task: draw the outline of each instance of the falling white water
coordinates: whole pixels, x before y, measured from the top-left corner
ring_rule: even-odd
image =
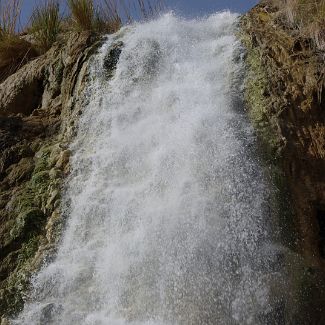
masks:
[[[104,68],[105,57],[118,36],[110,37],[93,60],[89,90],[89,104],[84,108],[76,138],[73,144],[72,172],[68,182],[64,200],[64,207],[67,217],[67,226],[56,259],[43,268],[34,280],[32,297],[19,317],[15,320],[15,324],[94,324],[99,325],[132,324],[182,324],[189,325],[212,324],[268,324],[268,318],[281,317],[281,300],[276,292],[282,277],[273,252],[275,225],[271,222],[270,203],[271,191],[256,157],[253,133],[239,107],[236,92],[241,93],[236,80],[240,73],[240,63],[234,59],[239,48],[234,34],[236,15],[224,11],[204,19],[187,21],[168,14],[154,21],[134,25],[123,30],[118,39],[124,44],[113,78],[108,78]]]

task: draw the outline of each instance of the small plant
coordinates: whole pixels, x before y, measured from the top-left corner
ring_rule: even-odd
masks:
[[[31,24],[30,31],[33,35],[35,42],[40,50],[44,52],[48,50],[53,44],[57,39],[57,37],[60,31],[61,19],[59,9],[59,5],[57,1],[53,0],[47,0],[44,4],[34,9],[31,19]]]
[[[1,39],[0,44],[0,83],[10,75],[17,71],[20,67],[29,61],[33,57],[37,56],[37,52],[33,47],[31,43],[19,38],[18,36],[7,36]]]

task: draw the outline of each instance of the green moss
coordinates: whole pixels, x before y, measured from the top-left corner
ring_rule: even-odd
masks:
[[[245,97],[246,106],[248,110],[248,115],[256,131],[259,140],[261,153],[263,156],[266,170],[276,191],[273,198],[273,207],[274,211],[278,211],[280,230],[278,239],[284,242],[292,248],[296,246],[295,239],[295,229],[293,229],[294,219],[293,211],[290,205],[291,198],[289,194],[288,185],[282,166],[281,159],[281,155],[283,144],[278,128],[278,108],[274,101],[272,89],[270,89],[274,77],[267,68],[270,63],[264,49],[253,42],[254,34],[250,29],[256,22],[251,20],[259,19],[263,24],[271,20],[270,14],[263,11],[255,13],[259,18],[245,16],[241,19],[241,30],[239,37],[246,49],[246,56]]]
[[[247,57],[246,61],[247,67],[247,73],[245,81],[245,99],[248,109],[248,114],[259,136],[263,143],[263,149],[268,159],[272,160],[278,158],[279,149],[281,148],[280,141],[281,141],[277,132],[276,118],[270,113],[270,111],[272,104],[268,88],[269,82],[267,73],[265,69],[265,65],[262,60],[262,57],[258,48],[254,48],[251,43],[246,40],[245,45],[247,49]]]
[[[22,247],[19,252],[18,259],[18,268],[22,267],[29,259],[33,258],[38,249],[40,240],[39,236],[34,236],[30,238],[29,241],[23,244]]]
[[[15,220],[15,223],[13,227],[10,232],[10,237],[11,235],[12,240],[16,240],[19,238],[23,238],[28,237],[32,234],[39,231],[44,221],[44,214],[40,209],[36,208],[31,208],[31,209],[21,212]]]
[[[49,158],[51,154],[51,151],[52,147],[48,145],[47,146],[43,146],[36,154],[36,158],[34,173],[32,174],[36,174],[42,171],[49,169]]]
[[[35,269],[35,255],[44,236],[44,226],[48,216],[52,213],[54,207],[50,200],[58,200],[60,197],[59,191],[61,184],[61,179],[62,173],[55,173],[59,177],[50,176],[50,169],[52,168],[54,156],[58,149],[54,146],[45,145],[41,148],[35,157],[35,168],[30,178],[11,201],[12,213],[17,216],[11,219],[7,227],[9,230],[5,245],[19,244],[19,248],[15,252],[15,256],[9,260],[8,270],[15,270],[10,272],[10,276],[1,283],[0,294],[0,314],[12,315],[20,311],[23,306],[23,298],[24,292],[28,289],[30,276]]]
[[[246,49],[246,65],[245,98],[248,110],[248,114],[256,130],[264,156],[265,167],[276,190],[274,194],[272,204],[278,213],[277,242],[282,243],[285,248],[285,269],[287,273],[288,294],[285,307],[286,319],[290,324],[314,324],[313,320],[323,308],[325,299],[320,293],[325,287],[324,277],[321,270],[317,270],[306,258],[294,253],[301,249],[298,245],[299,232],[289,192],[288,180],[292,181],[292,175],[288,173],[292,159],[289,146],[283,151],[284,143],[281,134],[279,124],[281,124],[286,141],[291,141],[290,145],[295,145],[288,134],[291,126],[283,124],[290,122],[290,114],[294,115],[300,110],[307,112],[313,100],[314,80],[305,76],[314,76],[316,70],[311,62],[314,57],[307,56],[302,43],[296,44],[289,31],[281,28],[274,23],[277,15],[273,15],[263,8],[256,7],[242,19],[242,28],[240,37]],[[295,44],[301,45],[301,50],[295,48]],[[295,195],[290,184],[291,195]],[[282,151],[288,155],[282,155]],[[302,106],[306,104],[306,109]]]
[[[18,193],[17,197],[15,198],[13,202],[13,206],[15,207],[15,212],[18,214],[29,209],[36,207],[37,205],[35,202],[35,193],[27,184],[26,186],[22,191]]]
[[[21,295],[17,293],[17,289],[13,288],[11,288],[8,284],[4,289],[0,289],[0,302],[1,300],[0,309],[0,314],[5,315],[14,315],[21,311],[24,303],[23,299]]]
[[[22,293],[28,289],[29,284],[29,280],[30,274],[32,270],[31,264],[38,249],[40,240],[40,236],[32,236],[29,240],[24,243],[18,253],[18,256],[16,260],[15,270],[6,280],[5,286],[0,290],[0,314],[4,313],[13,315],[17,313],[22,309],[24,302]]]
[[[54,67],[55,67],[54,69],[55,79],[58,85],[60,85],[63,79],[64,67],[64,66],[61,60],[60,59]]]
[[[49,171],[45,170],[46,171],[41,171],[36,173],[34,172],[32,177],[31,180],[31,187],[34,188],[40,188],[38,187],[45,185],[43,184],[47,184],[50,178],[49,175]]]

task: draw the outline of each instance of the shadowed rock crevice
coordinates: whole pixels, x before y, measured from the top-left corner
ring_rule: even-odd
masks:
[[[319,249],[321,258],[325,259],[325,207],[317,207],[316,210],[316,216],[318,223],[318,230],[319,240]]]
[[[30,83],[24,84],[20,90],[10,103],[6,107],[8,112],[15,114],[20,113],[24,115],[29,115],[36,109],[40,106],[43,93],[44,89],[43,88],[43,81],[41,78],[40,80],[36,79]]]

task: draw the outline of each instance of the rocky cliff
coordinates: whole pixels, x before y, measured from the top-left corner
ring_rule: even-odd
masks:
[[[53,256],[64,219],[60,206],[60,195],[62,188],[62,180],[69,171],[69,155],[68,144],[74,133],[76,120],[80,112],[87,75],[88,59],[98,46],[97,38],[85,32],[68,34],[45,54],[23,66],[19,71],[9,77],[0,84],[0,313],[1,317],[19,311],[23,304],[23,299],[32,273],[39,268],[46,258]]]
[[[246,49],[246,64],[247,70],[245,88],[245,97],[248,113],[256,128],[267,160],[273,167],[274,178],[282,192],[282,211],[292,210],[292,215],[283,224],[289,240],[284,244],[290,247],[301,257],[300,270],[293,269],[289,272],[297,274],[298,292],[300,296],[299,308],[301,316],[295,319],[295,324],[324,324],[325,292],[325,137],[325,76],[324,53],[312,44],[312,40],[288,26],[281,17],[280,8],[274,5],[275,1],[264,1],[241,18],[241,38]]]
[[[281,208],[286,216],[283,222],[289,247],[296,253],[294,258],[299,260],[299,267],[293,267],[288,271],[294,273],[296,297],[292,300],[298,304],[290,318],[292,324],[324,324],[325,286],[325,113],[324,105],[325,97],[323,90],[325,77],[324,53],[313,46],[307,37],[298,35],[279,18],[279,9],[266,0],[241,18],[240,36],[246,49],[246,68],[245,97],[248,113],[257,131],[266,160],[272,165],[274,180],[281,189]],[[0,291],[0,316],[5,323],[5,317],[21,310],[32,273],[39,268],[45,260],[53,257],[61,229],[64,223],[64,212],[60,208],[60,197],[62,190],[62,181],[69,172],[69,152],[68,145],[75,132],[75,126],[84,101],[83,93],[88,75],[88,61],[100,43],[97,37],[86,32],[68,34],[45,54],[29,62],[0,84]],[[109,72],[115,67],[120,50],[120,43],[108,56],[105,65]]]

